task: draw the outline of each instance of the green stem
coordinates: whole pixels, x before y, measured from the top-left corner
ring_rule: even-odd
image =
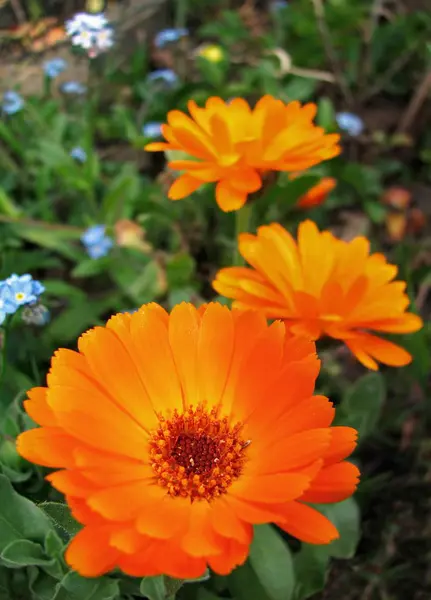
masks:
[[[240,266],[244,264],[244,261],[242,257],[239,252],[239,247],[238,238],[241,233],[247,232],[250,226],[252,207],[251,203],[246,203],[240,210],[236,211],[235,218],[235,238],[233,260],[233,264],[236,266]]]
[[[176,0],[177,7],[175,17],[175,28],[181,29],[186,27],[186,18],[188,6],[188,0]]]
[[[7,337],[7,333],[8,325],[7,320],[4,327],[3,326],[2,334],[0,360],[1,361],[0,368],[0,384],[2,383],[6,365],[6,357]],[[5,318],[8,319],[8,317]]]

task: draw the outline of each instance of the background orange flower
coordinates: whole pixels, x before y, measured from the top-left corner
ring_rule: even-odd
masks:
[[[26,411],[41,427],[25,432],[18,439],[18,452],[32,462],[58,469],[46,477],[56,489],[63,492],[75,518],[84,525],[67,549],[66,561],[83,576],[95,577],[116,567],[133,576],[171,575],[182,579],[202,576],[208,564],[217,573],[226,574],[246,559],[253,534],[252,524],[273,522],[301,540],[324,545],[339,536],[333,524],[307,503],[337,502],[350,496],[356,487],[359,473],[355,465],[343,460],[355,447],[356,431],[348,427],[330,427],[335,410],[324,396],[312,396],[319,366],[313,343],[288,334],[282,321],[268,326],[262,313],[232,311],[215,303],[199,309],[184,303],[175,307],[169,316],[159,305],[146,305],[134,314],[119,314],[109,320],[106,326],[93,328],[78,340],[79,352],[61,349],[54,355],[46,386],[32,389],[25,404]]]
[[[297,206],[302,209],[307,209],[315,207],[321,205],[326,199],[329,193],[335,188],[336,184],[336,180],[331,177],[323,177],[320,182],[308,190],[297,202]]]
[[[371,369],[378,369],[376,360],[392,366],[402,366],[411,362],[411,356],[402,348],[388,341],[371,334],[370,330],[392,333],[410,333],[422,328],[422,321],[417,315],[406,312],[409,302],[404,281],[393,281],[397,273],[397,267],[388,263],[383,255],[378,253],[370,254],[370,241],[360,236],[349,242],[339,240],[328,231],[320,232],[312,221],[308,220],[299,225],[297,242],[280,224],[259,227],[257,235],[243,234],[239,236],[239,251],[251,267],[235,267],[220,269],[212,286],[218,293],[234,300],[234,307],[260,309],[269,318],[283,318],[292,332],[317,339],[324,335],[343,340],[362,364]]]
[[[303,106],[297,101],[286,103],[267,95],[260,99],[253,110],[244,99],[236,98],[228,103],[217,97],[208,99],[204,108],[199,108],[193,100],[189,101],[188,106],[191,118],[177,110],[168,112],[168,123],[161,128],[167,142],[155,142],[146,146],[146,151],[179,150],[190,155],[191,160],[175,160],[167,164],[171,169],[184,172],[170,188],[169,196],[172,200],[183,199],[207,182],[216,182],[216,201],[223,211],[237,210],[244,205],[249,194],[261,189],[266,174],[272,171],[301,171],[340,154],[339,135],[335,134],[328,135],[313,123],[317,108],[312,102]]]

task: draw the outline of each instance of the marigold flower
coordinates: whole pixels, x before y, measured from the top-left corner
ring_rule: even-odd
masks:
[[[151,143],[144,148],[149,151],[179,150],[191,156],[192,160],[174,160],[167,165],[175,171],[185,171],[174,183],[169,191],[169,199],[176,200],[184,198],[207,182],[216,182],[216,201],[223,211],[239,210],[246,202],[248,195],[261,189],[265,178],[271,171],[301,171],[339,154],[340,149],[338,145],[339,135],[335,134],[326,135],[323,129],[314,125],[313,120],[317,110],[316,105],[311,103],[303,106],[297,101],[286,104],[266,94],[252,110],[244,99],[236,98],[227,103],[216,96],[207,100],[205,108],[199,108],[192,99],[187,105],[192,118],[177,110],[168,112],[168,124],[161,126],[166,142]]]
[[[245,561],[253,535],[253,524],[272,522],[299,539],[313,544],[325,544],[338,537],[336,527],[308,503],[331,503],[345,499],[355,491],[359,474],[357,467],[343,459],[353,451],[357,432],[350,427],[330,427],[335,412],[332,404],[324,396],[312,396],[319,366],[313,342],[289,334],[281,321],[268,326],[264,315],[251,311],[232,311],[216,303],[198,308],[184,302],[173,309],[170,315],[156,304],[145,305],[135,314],[117,314],[105,326],[92,329],[79,338],[78,352],[61,349],[54,355],[46,386],[32,389],[24,406],[28,415],[42,427],[25,432],[18,437],[18,452],[31,462],[59,469],[47,476],[52,485],[64,494],[75,518],[84,525],[65,551],[68,564],[84,576],[97,576],[117,567],[131,576],[151,576],[163,574],[186,579],[202,576],[208,564],[217,573],[226,574]]]
[[[307,209],[315,207],[321,205],[326,199],[328,195],[335,187],[337,182],[334,178],[330,177],[323,177],[321,181],[307,191],[298,201],[297,206],[302,209]]]
[[[308,220],[300,224],[297,241],[280,225],[276,223],[258,228],[257,235],[241,234],[239,238],[239,252],[252,267],[233,267],[222,269],[217,273],[213,286],[218,293],[234,300],[233,307],[259,309],[269,318],[283,318],[290,330],[316,340],[324,335],[343,340],[359,361],[368,368],[374,370],[378,368],[376,360],[391,366],[402,366],[411,362],[411,355],[402,348],[369,332],[374,331],[392,333],[410,333],[422,328],[422,320],[417,315],[405,312],[409,304],[405,281],[393,281],[397,273],[397,267],[388,263],[383,255],[378,253],[370,254],[370,242],[364,237],[360,236],[349,242],[337,239],[328,231],[320,232],[314,222]]]

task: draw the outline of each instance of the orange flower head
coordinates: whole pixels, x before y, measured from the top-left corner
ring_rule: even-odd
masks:
[[[287,104],[266,94],[259,100],[253,110],[244,99],[237,97],[228,103],[217,97],[208,98],[205,108],[199,108],[193,100],[189,101],[188,106],[191,117],[177,110],[168,113],[168,124],[161,126],[166,142],[151,143],[145,147],[147,151],[178,150],[190,155],[190,160],[174,160],[167,165],[174,170],[184,172],[174,183],[169,191],[169,198],[176,200],[186,197],[206,182],[216,182],[216,202],[223,211],[239,210],[246,202],[248,195],[261,189],[266,176],[275,171],[291,172],[304,170],[339,154],[339,134],[328,135],[313,123],[317,108],[313,103],[302,106],[297,100]]]
[[[308,209],[319,206],[323,203],[330,192],[335,188],[336,184],[336,180],[331,177],[323,177],[321,181],[306,192],[298,201],[297,206],[302,209]]]
[[[388,263],[383,255],[378,253],[370,254],[370,243],[365,237],[357,237],[349,242],[337,239],[330,231],[320,232],[314,222],[308,220],[300,224],[297,241],[278,223],[260,227],[256,235],[241,234],[239,238],[239,251],[252,268],[236,267],[220,269],[212,286],[218,293],[234,300],[233,306],[239,308],[252,308],[260,310],[269,318],[283,319],[292,333],[304,335],[315,340],[324,335],[343,340],[360,362],[373,371],[378,368],[376,360],[391,366],[402,366],[411,362],[411,356],[402,348],[369,332],[409,333],[419,330],[423,325],[419,316],[405,311],[409,304],[405,282],[393,281],[397,273],[397,267]]]
[[[215,303],[198,308],[183,302],[169,314],[156,304],[145,305],[135,314],[117,314],[103,327],[96,327],[79,338],[78,352],[62,349],[55,353],[45,387],[32,388],[25,403],[26,412],[40,427],[21,433],[17,443],[19,453],[29,461],[56,469],[46,477],[64,495],[73,515],[83,526],[66,550],[67,564],[84,576],[94,577],[118,568],[132,576],[153,576],[163,574],[184,579],[200,577],[208,566],[218,574],[226,574],[245,561],[253,535],[253,524],[273,522],[302,541],[323,545],[338,537],[336,527],[308,503],[333,503],[349,497],[356,489],[359,473],[355,465],[343,460],[355,447],[356,431],[349,427],[331,427],[335,408],[324,396],[312,396],[319,366],[313,342],[290,335],[281,321],[268,325],[262,312],[232,310]]]

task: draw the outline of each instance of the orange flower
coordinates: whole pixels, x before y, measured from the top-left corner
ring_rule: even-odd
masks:
[[[194,160],[175,160],[167,164],[171,169],[184,172],[171,187],[168,196],[173,200],[183,199],[207,182],[216,182],[216,201],[223,211],[239,210],[246,202],[248,195],[261,189],[266,175],[273,171],[301,171],[339,154],[340,150],[338,145],[339,135],[335,134],[326,135],[323,129],[314,125],[313,120],[316,113],[316,105],[310,103],[302,106],[296,101],[287,104],[268,95],[260,99],[253,110],[244,99],[236,98],[228,103],[217,97],[208,98],[205,108],[199,108],[193,100],[189,101],[188,108],[192,118],[177,110],[168,113],[168,125],[163,125],[162,129],[166,142],[155,142],[146,146],[147,151],[179,150],[188,154]]]
[[[137,313],[116,315],[103,327],[97,327],[84,334],[78,341],[79,352],[61,349],[54,355],[46,386],[32,389],[25,404],[26,412],[41,426],[18,436],[18,453],[34,463],[58,469],[46,477],[55,488],[64,494],[75,518],[84,525],[65,551],[68,564],[83,576],[97,576],[117,567],[131,576],[167,575],[187,579],[201,576],[208,564],[218,574],[226,574],[246,559],[253,534],[253,524],[273,522],[297,538],[314,544],[326,544],[339,536],[334,525],[307,503],[333,503],[349,497],[356,488],[359,472],[355,465],[342,460],[354,450],[356,431],[348,427],[330,427],[335,414],[332,404],[324,396],[312,396],[319,366],[313,342],[288,334],[282,321],[267,325],[264,315],[251,311],[234,311],[215,303],[196,309],[193,305],[184,303],[175,307],[169,316],[158,304],[144,305]]]
[[[302,209],[307,209],[315,207],[321,205],[325,200],[328,194],[335,188],[336,184],[336,180],[331,177],[323,177],[321,181],[306,192],[298,201],[297,206]]]
[[[370,254],[369,240],[361,236],[349,242],[337,239],[328,231],[320,232],[312,221],[307,220],[299,225],[297,243],[281,225],[275,223],[259,228],[257,235],[243,234],[239,236],[239,251],[253,268],[239,267],[226,268],[219,271],[212,286],[220,294],[234,299],[233,307],[259,309],[269,318],[283,318],[291,331],[317,339],[324,335],[343,340],[360,362],[368,368],[375,370],[379,367],[374,359],[391,366],[404,366],[413,358],[401,347],[371,334],[372,330],[391,333],[410,333],[422,328],[422,321],[417,315],[405,312],[409,304],[405,282],[393,280],[397,273],[397,267],[388,263],[382,254]]]

